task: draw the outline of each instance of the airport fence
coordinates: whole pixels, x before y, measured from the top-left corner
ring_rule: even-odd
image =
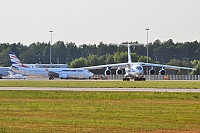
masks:
[[[200,80],[200,75],[165,75],[167,76],[161,75],[144,75],[144,78],[146,78],[146,80]],[[116,80],[123,80],[123,75],[111,75],[107,76],[101,75],[95,75],[96,79],[101,79]]]

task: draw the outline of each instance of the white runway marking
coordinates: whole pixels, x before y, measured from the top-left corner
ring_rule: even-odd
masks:
[[[0,87],[0,90],[41,90],[58,91],[122,91],[143,92],[188,92],[199,93],[200,91],[200,89],[174,89],[158,88],[44,88],[40,87],[42,88],[30,87]]]

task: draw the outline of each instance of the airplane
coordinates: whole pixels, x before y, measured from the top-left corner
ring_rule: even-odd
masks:
[[[18,79],[24,79],[25,81],[26,78],[27,77],[21,74],[15,74],[11,71],[8,71],[9,75],[7,75],[11,78]]]
[[[9,52],[9,54],[12,66],[11,65],[12,71],[22,74],[27,75],[40,76],[49,77],[49,80],[51,80],[55,78],[65,79],[72,78],[81,78],[88,79],[94,75],[93,73],[86,69],[82,68],[36,68],[30,67],[26,65],[23,64],[17,57],[13,52]]]
[[[136,81],[145,81],[144,74],[144,67],[150,68],[149,73],[149,75],[154,75],[156,72],[155,67],[161,67],[160,71],[159,72],[160,75],[166,75],[166,70],[168,69],[177,70],[181,69],[190,70],[196,70],[193,68],[184,67],[176,66],[167,65],[159,64],[150,63],[138,62],[132,62],[131,55],[131,44],[127,44],[128,50],[128,62],[126,63],[124,63],[110,64],[94,66],[86,67],[82,67],[82,68],[90,70],[101,69],[105,69],[105,73],[104,71],[105,76],[107,76],[111,75],[111,69],[116,69],[116,75],[122,75],[123,73],[123,69],[125,69],[125,73],[124,76],[123,81],[130,81],[130,79],[134,79]],[[134,44],[137,45],[139,44]]]

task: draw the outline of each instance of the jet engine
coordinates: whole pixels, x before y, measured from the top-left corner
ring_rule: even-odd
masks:
[[[111,70],[110,70],[107,68],[104,73],[106,76],[112,75],[111,74]]]
[[[151,75],[154,75],[156,73],[155,69],[151,68],[149,71],[150,76]]]
[[[59,78],[64,79],[68,78],[67,77],[67,74],[61,74],[60,73]]]
[[[123,73],[122,69],[118,68],[116,71],[116,75],[121,75]]]
[[[162,69],[159,71],[160,76],[161,75],[165,75],[166,74],[166,70]]]

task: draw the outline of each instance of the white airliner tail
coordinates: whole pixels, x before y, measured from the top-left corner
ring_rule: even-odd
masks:
[[[9,54],[11,62],[13,68],[22,68],[20,67],[25,68],[30,68],[27,66],[23,65],[23,64],[17,57],[13,52],[9,52]]]
[[[128,46],[128,63],[131,63],[132,61],[131,54],[131,50],[130,49],[131,45],[129,43]]]

